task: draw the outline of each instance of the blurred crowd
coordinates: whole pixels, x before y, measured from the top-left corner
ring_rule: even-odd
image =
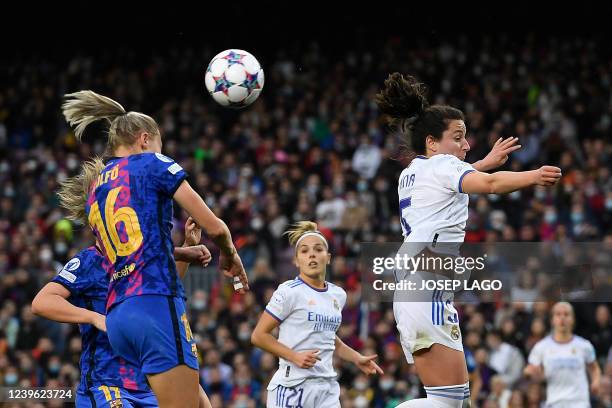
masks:
[[[356,261],[360,242],[402,241],[396,189],[398,174],[408,161],[399,155],[397,134],[381,118],[372,99],[390,71],[410,73],[429,85],[431,102],[454,105],[465,111],[470,147],[467,162],[481,160],[499,137],[517,136],[521,145],[502,169],[527,170],[546,164],[561,166],[564,176],[556,188],[537,188],[507,195],[471,196],[466,242],[612,241],[612,61],[605,42],[596,39],[498,35],[475,38],[460,35],[436,41],[392,38],[375,48],[357,44],[351,50],[328,43],[305,42],[286,49],[251,49],[266,70],[266,83],[260,99],[247,109],[237,112],[217,107],[204,90],[203,73],[208,60],[220,50],[184,45],[142,51],[123,47],[67,56],[19,56],[0,67],[0,386],[72,386],[79,378],[80,341],[77,327],[52,323],[32,315],[29,305],[35,293],[79,250],[92,240],[88,229],[67,220],[54,195],[60,181],[77,173],[81,160],[104,152],[104,123],[91,126],[80,145],[61,115],[60,106],[64,93],[88,88],[119,101],[126,109],[152,114],[162,128],[164,153],[178,161],[190,174],[190,182],[231,231],[253,285],[251,293],[240,298],[219,278],[188,281],[191,321],[201,359],[201,382],[215,407],[264,407],[266,384],[278,365],[275,357],[250,346],[250,333],[276,285],[297,275],[283,231],[295,220],[315,220],[330,242],[333,255],[328,277],[349,293],[339,337],[363,353],[377,353],[385,376],[369,379],[342,361],[336,361],[344,407],[394,407],[400,401],[424,395],[413,368],[405,364],[390,305],[362,304]],[[490,302],[458,306],[474,398],[482,408],[540,407],[545,398],[545,385],[526,381],[521,371],[531,347],[548,334],[550,304],[543,302]],[[605,376],[593,406],[612,407],[612,322],[609,303],[577,303],[577,333],[593,342]],[[186,215],[177,209],[174,236],[179,244]],[[215,272],[192,267],[192,277]]]

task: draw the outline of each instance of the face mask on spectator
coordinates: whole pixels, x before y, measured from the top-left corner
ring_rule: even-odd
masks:
[[[357,183],[357,189],[359,192],[363,192],[367,190],[368,186],[368,183],[365,181],[361,181]]]
[[[55,374],[59,373],[61,366],[58,364],[57,364],[53,363],[55,364],[50,364],[48,368],[51,373],[54,374]]]
[[[4,381],[6,385],[14,385],[16,384],[18,379],[17,374],[13,373],[7,373],[9,374],[5,374]]]
[[[10,185],[7,185],[4,190],[4,195],[9,198],[13,198],[15,196],[15,192],[14,188]]]
[[[548,224],[552,224],[556,222],[557,218],[557,216],[555,212],[547,212],[545,215],[545,222]]]
[[[547,194],[545,190],[536,189],[534,194],[536,199],[541,200],[545,199]]]
[[[41,261],[44,263],[46,263],[52,260],[52,256],[53,256],[52,252],[49,248],[45,248],[43,249],[42,249],[39,256]]]
[[[395,384],[394,380],[390,379],[382,379],[380,383],[380,388],[385,391],[392,389]]]
[[[254,217],[251,222],[251,226],[254,230],[258,231],[259,230],[263,227],[264,223],[262,219],[259,217]]]
[[[242,401],[238,401],[232,405],[236,408],[249,408],[248,401],[240,400]]]
[[[248,385],[250,381],[248,379],[240,378],[236,380],[236,384],[240,387],[243,387]]]
[[[54,249],[57,254],[62,254],[66,253],[67,249],[68,249],[66,243],[63,242],[63,241],[59,241],[55,243]]]
[[[401,226],[400,224],[396,222],[392,222],[390,226],[391,231],[395,233],[399,232],[401,230]]]
[[[192,301],[191,305],[193,310],[200,311],[204,309],[206,305],[204,300],[198,300],[200,299]]]
[[[55,161],[48,161],[46,165],[46,171],[49,173],[55,173],[55,172],[57,169],[57,165]]]
[[[238,339],[241,341],[246,341],[250,339],[250,333],[248,332],[239,332],[238,335]]]
[[[366,397],[361,395],[354,399],[354,406],[357,408],[364,408],[368,407],[368,401]]]
[[[79,163],[74,157],[69,157],[66,162],[66,165],[69,170],[73,170],[76,169]]]
[[[605,206],[607,210],[612,210],[612,197],[611,199],[607,199],[605,202]]]
[[[508,196],[510,199],[515,201],[520,200],[521,196],[521,192],[519,191],[515,191],[509,194],[508,195]]]
[[[572,212],[571,217],[572,221],[575,223],[580,223],[583,221],[584,217],[582,212]]]
[[[363,390],[367,389],[367,383],[362,381],[358,381],[354,383],[354,388],[359,391],[363,391]]]

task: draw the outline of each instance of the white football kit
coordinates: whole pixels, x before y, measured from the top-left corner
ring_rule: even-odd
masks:
[[[463,243],[468,215],[469,196],[461,191],[461,183],[465,175],[475,170],[470,164],[462,161],[452,155],[439,154],[431,157],[417,156],[400,175],[398,189],[401,222],[405,243],[400,251],[415,256],[426,247],[433,252],[444,252],[437,243]],[[395,292],[394,313],[403,350],[409,363],[414,363],[412,354],[421,349],[426,349],[437,343],[463,352],[457,312],[452,303],[454,293],[436,290],[426,293],[418,293],[432,301],[404,301],[399,292]],[[418,272],[410,278],[413,280],[435,278],[434,274]],[[399,281],[407,276],[395,276]],[[458,250],[459,245],[451,246]],[[453,255],[455,251],[446,253]]]
[[[543,366],[545,376],[547,383],[547,391],[546,408],[590,408],[589,389],[586,366],[595,361],[596,357],[593,345],[587,340],[579,336],[573,336],[572,340],[566,343],[558,343],[550,335],[535,344],[527,360],[530,364]]]
[[[288,281],[280,285],[264,310],[280,322],[278,342],[296,351],[319,350],[319,360],[312,368],[304,369],[282,358],[279,359],[279,367],[267,388],[268,392],[267,408],[339,408],[340,390],[332,363],[335,346],[336,333],[342,322],[342,309],[346,301],[346,292],[341,288],[327,281],[325,289],[318,289],[310,286],[298,277],[294,280]]]

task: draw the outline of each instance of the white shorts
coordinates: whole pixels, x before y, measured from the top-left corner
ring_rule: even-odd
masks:
[[[433,302],[394,302],[393,306],[395,319],[400,336],[400,341],[409,364],[415,363],[412,354],[416,351],[429,348],[434,344],[441,344],[459,351],[463,351],[458,315],[452,303],[453,293],[434,291],[431,296]]]
[[[293,387],[286,387],[279,385],[272,390],[268,390],[266,408],[340,408],[340,388],[338,382],[334,379],[308,379],[303,382]]]

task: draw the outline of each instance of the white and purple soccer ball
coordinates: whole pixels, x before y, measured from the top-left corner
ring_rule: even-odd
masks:
[[[247,106],[254,102],[258,97],[264,85],[264,72],[256,58],[251,54],[243,50],[235,49],[228,49],[216,55],[211,61],[207,68],[205,76],[205,84],[208,91],[216,102],[225,107],[238,108],[242,108]]]

